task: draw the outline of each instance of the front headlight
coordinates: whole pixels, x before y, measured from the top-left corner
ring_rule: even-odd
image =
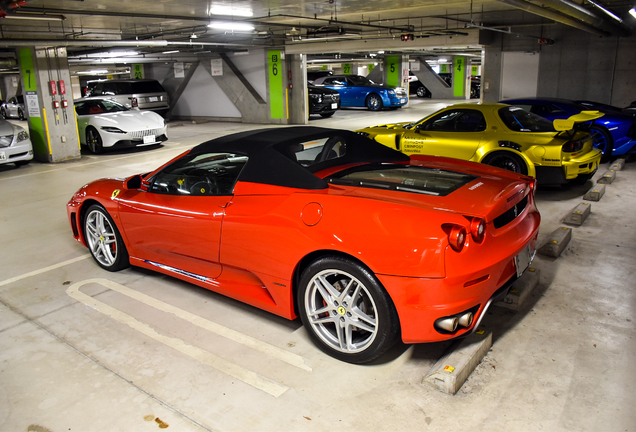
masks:
[[[310,98],[319,103],[322,102],[322,95],[318,94],[309,94]]]
[[[370,135],[370,134],[365,132],[359,131],[355,132],[359,135],[366,137],[369,137]]]
[[[126,132],[118,128],[109,126],[102,126],[100,129],[110,133],[118,133],[125,134]]]
[[[17,135],[17,142],[20,142],[28,139],[28,132],[27,134],[26,130],[21,130]]]

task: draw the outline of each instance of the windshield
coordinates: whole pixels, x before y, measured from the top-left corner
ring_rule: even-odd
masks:
[[[505,124],[510,130],[518,132],[555,132],[552,122],[544,118],[515,106],[502,107],[498,112],[500,117]]]
[[[353,76],[348,76],[348,78],[351,82],[353,85],[362,86],[366,86],[374,84],[372,81],[365,77],[356,75],[351,75]]]
[[[392,190],[436,196],[445,196],[449,194],[477,178],[476,176],[458,172],[425,167],[396,164],[375,164],[355,167],[335,174],[325,179],[331,184],[346,185],[379,189]]]
[[[85,115],[120,112],[128,111],[128,108],[121,104],[112,100],[104,99],[97,99],[93,100],[87,100],[75,102],[75,108],[78,115]]]

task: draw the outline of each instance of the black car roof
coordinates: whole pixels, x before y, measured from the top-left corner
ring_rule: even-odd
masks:
[[[189,154],[216,152],[221,153],[235,153],[248,156],[248,161],[243,168],[239,177],[240,181],[268,184],[279,186],[307,189],[324,189],[328,187],[327,182],[312,173],[332,167],[358,163],[402,162],[411,160],[408,156],[351,131],[316,127],[301,127],[290,127],[262,129],[228,135],[205,142],[193,148]],[[296,161],[291,149],[293,145],[330,137],[342,137],[346,143],[346,151],[343,156],[327,160],[305,167]]]

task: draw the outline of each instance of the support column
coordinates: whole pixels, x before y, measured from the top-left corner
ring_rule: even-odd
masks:
[[[28,118],[30,135],[34,150],[35,159],[42,162],[59,162],[81,158],[76,116],[73,103],[70,74],[68,65],[66,48],[53,48],[41,49],[33,47],[18,49],[18,55],[19,59],[26,114]]]
[[[289,106],[290,115],[289,120],[289,124],[307,124],[309,115],[308,110],[307,74],[306,61],[306,56],[302,54],[290,54],[285,58],[291,74],[291,80],[292,88],[290,89]]]

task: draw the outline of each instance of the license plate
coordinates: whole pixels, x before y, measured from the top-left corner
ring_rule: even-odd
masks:
[[[156,135],[148,135],[143,137],[143,142],[144,144],[153,143],[156,141],[155,136]]]
[[[331,106],[332,109],[337,109],[338,105],[337,103],[332,103]]]
[[[517,276],[517,278],[521,276],[529,266],[533,259],[536,252],[531,250],[530,243],[514,258]]]
[[[148,97],[148,101],[151,102],[157,102],[159,100],[158,97]]]
[[[1,153],[0,151],[0,161],[5,161],[6,159],[6,154],[3,150]]]

